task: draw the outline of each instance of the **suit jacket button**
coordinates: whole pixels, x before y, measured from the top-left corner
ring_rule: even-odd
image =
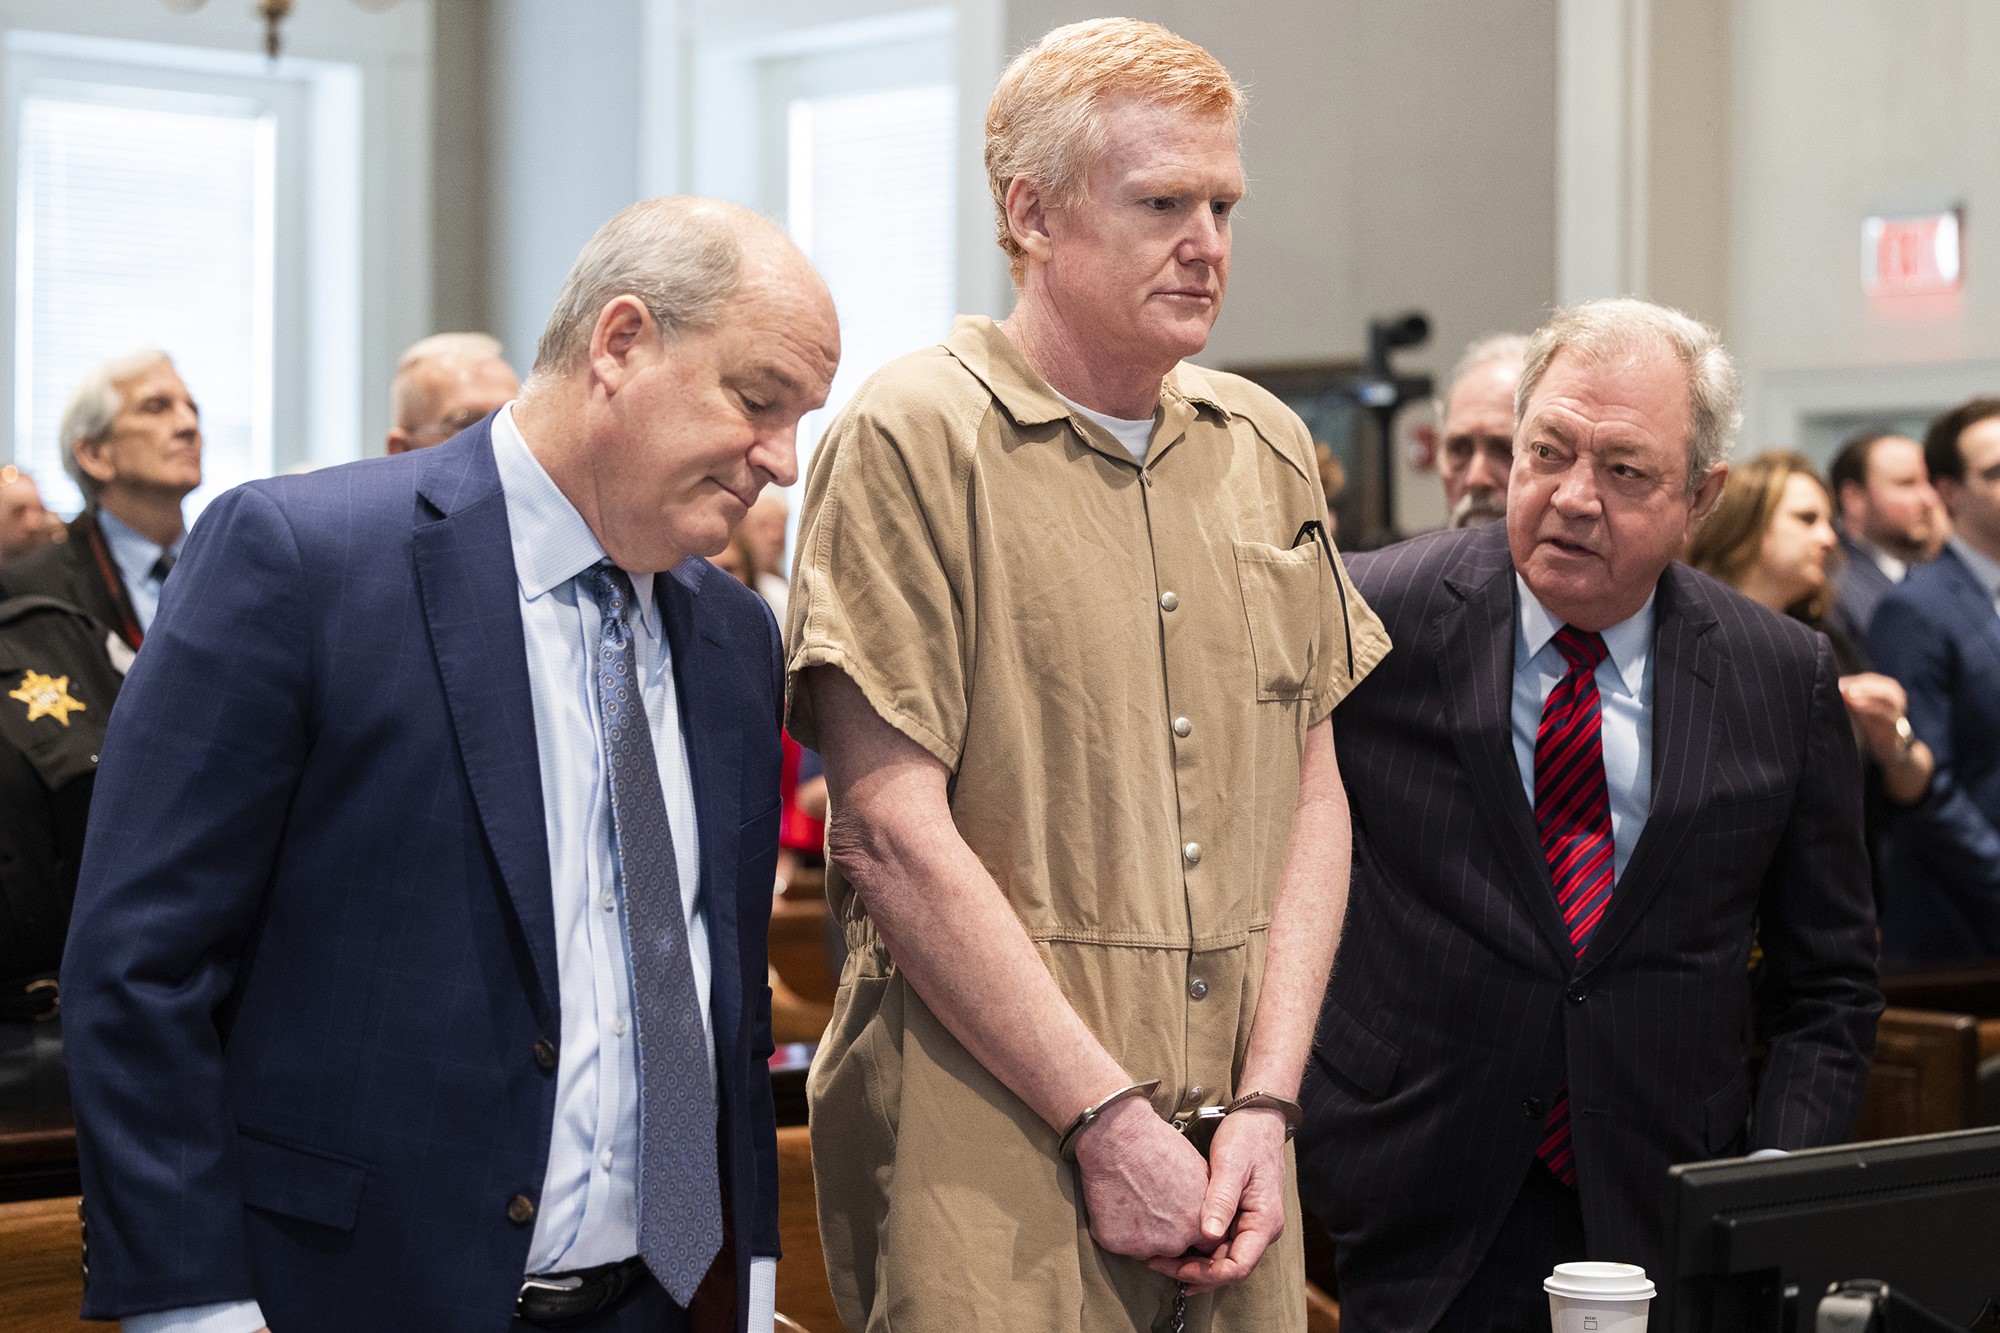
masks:
[[[1523,1100],[1522,1107],[1527,1118],[1534,1119],[1541,1117],[1545,1110],[1545,1104],[1541,1098],[1533,1096],[1528,1096]]]
[[[509,1221],[518,1226],[525,1226],[532,1222],[535,1215],[535,1205],[526,1195],[516,1195],[509,1200],[506,1207],[506,1215]]]
[[[1571,983],[1566,992],[1567,998],[1576,1003],[1582,1003],[1587,999],[1590,992],[1586,983],[1580,979]]]
[[[558,1062],[557,1051],[553,1044],[546,1039],[539,1039],[534,1043],[533,1050],[534,1060],[538,1067],[545,1072],[554,1070]]]

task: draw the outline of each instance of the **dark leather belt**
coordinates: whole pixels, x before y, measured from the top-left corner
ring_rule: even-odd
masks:
[[[559,1325],[612,1309],[641,1286],[648,1276],[642,1258],[635,1256],[619,1262],[569,1272],[528,1276],[521,1285],[515,1316],[528,1322],[545,1325]]]
[[[0,1021],[38,1022],[53,1019],[58,1015],[60,1007],[58,981],[53,975],[0,983]]]

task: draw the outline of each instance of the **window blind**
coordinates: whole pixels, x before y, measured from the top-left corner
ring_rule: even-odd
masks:
[[[792,100],[788,117],[788,224],[794,238],[823,274],[835,301],[841,325],[842,359],[826,407],[801,423],[801,468],[830,419],[867,377],[889,361],[945,337],[955,309],[955,154],[957,91],[953,85],[941,84]]]
[[[72,513],[82,501],[60,466],[58,425],[69,396],[86,370],[101,361],[146,346],[168,351],[202,411],[205,495],[270,471],[275,121],[240,99],[203,98],[198,110],[172,95],[109,87],[100,95],[28,96],[21,103],[17,190],[15,459],[36,476],[51,507]]]

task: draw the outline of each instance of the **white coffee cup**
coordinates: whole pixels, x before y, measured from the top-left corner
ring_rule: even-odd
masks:
[[[1656,1290],[1643,1268],[1631,1264],[1589,1261],[1559,1264],[1543,1284],[1550,1301],[1552,1333],[1645,1333],[1650,1302]]]

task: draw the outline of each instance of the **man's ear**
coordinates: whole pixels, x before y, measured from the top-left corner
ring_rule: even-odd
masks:
[[[397,426],[390,429],[387,434],[386,447],[386,454],[392,456],[410,451],[412,447],[412,436],[401,427]]]
[[[1841,521],[1850,534],[1858,536],[1861,531],[1861,520],[1865,518],[1867,494],[1865,484],[1845,479],[1840,485],[1837,504]]]
[[[1937,476],[1932,478],[1932,485],[1949,514],[1955,519],[1960,482],[1948,477]]]
[[[79,440],[73,448],[79,469],[101,485],[113,482],[116,478],[116,467],[108,457],[102,440],[95,443]]]
[[[1048,227],[1047,210],[1040,187],[1026,176],[1016,176],[1008,187],[1005,199],[1007,225],[1012,238],[1030,260],[1046,263],[1052,254],[1052,243]]]
[[[624,293],[603,306],[592,332],[587,358],[594,377],[612,395],[628,381],[646,358],[648,350],[659,344],[659,329],[650,311],[637,297]]]
[[[1707,518],[1722,494],[1730,467],[1725,460],[1714,465],[1703,478],[1695,491],[1690,507],[1690,533]]]

